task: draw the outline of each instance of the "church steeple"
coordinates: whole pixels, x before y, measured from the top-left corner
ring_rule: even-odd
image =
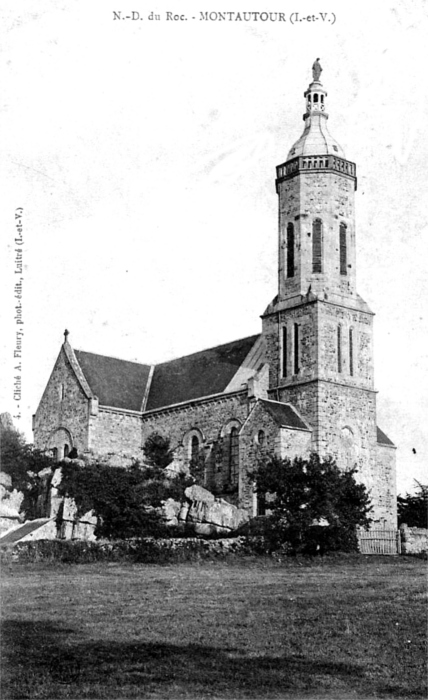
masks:
[[[305,122],[304,132],[297,142],[293,145],[288,154],[287,160],[294,157],[304,155],[335,155],[345,158],[344,152],[340,145],[333,138],[329,132],[327,124],[328,114],[326,110],[327,104],[327,92],[320,81],[322,69],[318,57],[312,67],[313,80],[309,85],[304,95],[306,102],[306,111],[302,118]]]
[[[263,315],[263,334],[269,371],[269,397],[277,401],[294,404],[313,429],[312,448],[321,454],[333,454],[343,464],[357,464],[367,483],[371,483],[376,448],[375,395],[373,383],[372,328],[373,315],[356,290],[356,246],[354,201],[356,185],[356,165],[346,159],[344,152],[327,130],[326,91],[321,82],[321,67],[318,58],[312,66],[312,80],[305,93],[306,106],[304,133],[292,147],[285,162],[276,168],[276,187],[279,202],[278,261],[278,294]]]
[[[356,297],[355,278],[355,244],[354,191],[356,187],[356,165],[345,158],[344,151],[331,135],[327,127],[326,97],[327,93],[320,80],[322,70],[318,58],[312,66],[312,80],[304,94],[306,100],[305,125],[303,133],[290,150],[286,161],[277,168],[276,188],[279,196],[279,285],[278,304],[289,306],[297,303],[310,292],[315,297],[325,299],[329,298],[342,303]]]

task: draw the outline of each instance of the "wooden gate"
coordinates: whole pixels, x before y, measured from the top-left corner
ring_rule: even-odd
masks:
[[[358,530],[357,534],[359,542],[359,549],[362,554],[370,554],[393,555],[401,553],[401,544],[400,531],[393,529],[389,530],[381,529],[373,529],[369,530]]]

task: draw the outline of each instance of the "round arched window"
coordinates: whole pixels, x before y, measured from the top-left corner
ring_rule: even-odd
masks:
[[[257,437],[257,441],[259,445],[260,446],[262,447],[265,443],[265,433],[263,430],[259,430]]]

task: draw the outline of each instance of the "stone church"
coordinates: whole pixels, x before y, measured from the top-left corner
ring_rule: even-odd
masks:
[[[357,187],[356,166],[330,134],[327,125],[327,92],[320,81],[321,67],[317,59],[312,68],[313,78],[305,93],[304,132],[289,151],[286,161],[277,166],[275,183],[279,207],[278,256],[278,293],[262,314],[262,333],[156,365],[141,364],[71,348],[67,331],[56,362],[33,420],[35,446],[62,458],[74,447],[78,453],[126,453],[141,457],[144,441],[155,431],[169,438],[175,453],[175,467],[186,468],[193,459],[202,465],[204,485],[221,497],[257,515],[261,507],[246,474],[263,452],[274,451],[281,457],[307,456],[311,451],[333,456],[342,470],[357,466],[359,479],[369,488],[374,508],[373,518],[378,524],[396,528],[395,445],[377,425],[373,367],[373,313],[356,291],[356,234],[354,200]]]

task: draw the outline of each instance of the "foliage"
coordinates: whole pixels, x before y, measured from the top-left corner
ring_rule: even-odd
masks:
[[[22,492],[24,496],[21,509],[26,519],[33,519],[44,515],[43,506],[40,502],[40,498],[42,478],[50,480],[57,464],[53,458],[27,443],[23,434],[12,427],[2,427],[0,431],[0,439],[1,469],[12,477],[12,488]],[[40,474],[45,470],[52,470],[47,472]]]
[[[147,465],[160,470],[166,469],[172,462],[175,457],[171,448],[169,439],[164,437],[157,432],[153,432],[147,439],[143,447],[143,451]]]
[[[122,561],[144,563],[178,563],[184,561],[190,562],[207,559],[223,559],[229,557],[244,557],[248,555],[248,546],[244,537],[233,539],[204,539],[195,537],[165,538],[157,538],[149,537],[110,541],[60,540],[38,540],[17,543],[13,546],[0,546],[0,559],[2,564],[8,564],[12,562],[27,563],[45,562],[75,564],[84,564],[99,561],[109,562]]]
[[[90,510],[94,511],[99,521],[95,532],[97,536],[110,539],[135,537],[144,535],[163,536],[167,533],[158,509],[167,498],[181,500],[188,482],[184,475],[167,476],[156,467],[141,466],[137,463],[128,469],[103,465],[89,465],[83,467],[71,462],[62,464],[62,479],[59,488],[59,495],[73,498],[76,504],[78,517]]]
[[[412,495],[407,493],[405,497],[398,496],[397,500],[398,516],[398,525],[406,524],[410,527],[424,528],[428,528],[428,485],[424,485],[415,480],[417,487],[416,494]]]
[[[30,444],[27,443],[23,434],[13,428],[8,427],[1,429],[0,441],[1,469],[12,477],[12,486],[18,490],[24,490],[30,477],[37,474],[44,469],[54,467],[56,463],[52,457],[35,448]]]
[[[345,551],[357,550],[356,526],[368,527],[370,520],[368,516],[371,509],[369,496],[364,485],[357,484],[354,477],[356,470],[341,472],[332,458],[321,459],[317,454],[312,453],[308,460],[296,457],[292,462],[289,458],[281,459],[275,456],[268,456],[261,458],[258,468],[248,476],[254,483],[259,496],[266,501],[271,514],[266,523],[265,534],[268,549],[273,550],[285,545],[288,550],[293,553],[301,552],[310,553],[340,550]]]
[[[193,479],[194,483],[199,485],[204,486],[205,470],[205,455],[201,451],[197,457],[190,460],[189,467],[190,474]]]
[[[13,487],[21,490],[21,486],[27,481],[27,472],[29,468],[29,462],[31,451],[30,447],[26,442],[24,435],[12,427],[6,427],[0,426],[0,461],[1,469],[12,477],[12,481]]]

